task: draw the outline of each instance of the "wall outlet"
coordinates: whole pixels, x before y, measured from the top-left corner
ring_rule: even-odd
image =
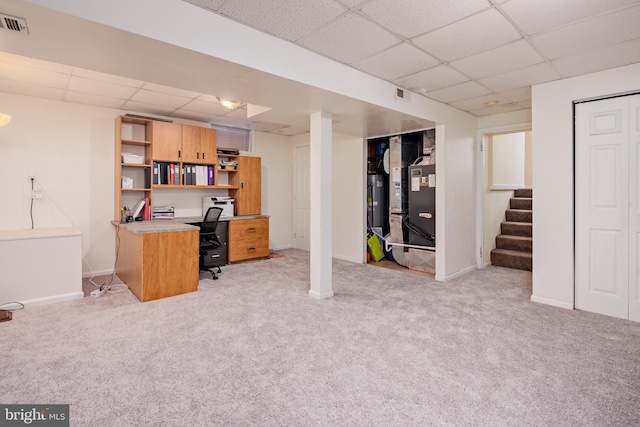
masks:
[[[41,190],[33,190],[32,193],[32,199],[41,199],[43,198],[43,194]]]

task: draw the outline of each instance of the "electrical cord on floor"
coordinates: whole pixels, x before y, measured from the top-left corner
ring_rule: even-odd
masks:
[[[34,229],[33,210],[33,198],[34,182],[35,178],[32,177],[31,180],[31,191],[32,193],[30,203],[30,213],[31,225],[31,229]]]
[[[122,283],[120,284],[112,284],[115,276],[115,266],[117,262],[119,250],[120,242],[118,231],[120,226],[116,226],[116,240],[117,244],[116,249],[116,258],[114,262],[114,268],[109,283],[104,283],[100,286],[93,280],[94,274],[91,266],[82,254],[82,260],[86,263],[89,268],[91,275],[89,282],[101,290],[105,290],[111,293],[115,293],[124,291],[128,289],[127,285]],[[42,185],[38,180],[37,184],[46,197],[46,201],[51,201],[55,206],[69,221],[72,227],[75,227],[73,221],[46,191]],[[35,178],[31,178],[32,184],[32,192],[33,188]],[[30,202],[33,206],[33,197]],[[119,289],[113,290],[116,285]],[[33,227],[33,216],[32,218],[32,229]]]
[[[104,288],[110,293],[115,293],[122,292],[128,290],[128,286],[123,283],[116,284],[112,284],[115,276],[116,267],[118,259],[119,254],[120,244],[119,232],[120,226],[116,224],[116,254],[114,262],[113,272],[112,272],[110,281]],[[113,291],[113,287],[117,287],[119,288]]]

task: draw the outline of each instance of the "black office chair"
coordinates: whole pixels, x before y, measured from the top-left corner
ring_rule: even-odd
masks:
[[[205,271],[211,272],[213,280],[218,280],[217,273],[221,273],[221,266],[226,265],[226,249],[220,240],[216,232],[218,221],[223,209],[219,207],[209,207],[200,226],[199,261],[199,269]]]

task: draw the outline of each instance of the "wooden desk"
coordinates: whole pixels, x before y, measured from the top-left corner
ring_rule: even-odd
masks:
[[[131,291],[140,301],[144,302],[196,291],[199,279],[199,228],[187,223],[202,221],[202,217],[190,217],[171,220],[162,220],[138,222],[123,224],[112,222],[117,228],[117,251],[116,274],[129,287]],[[228,263],[268,257],[268,216],[252,215],[254,216],[221,218],[220,221],[229,221],[228,240]]]
[[[186,293],[197,290],[199,273],[198,268],[198,253],[199,231],[197,227],[181,224],[155,224],[155,222],[118,224],[118,235],[116,244],[119,248],[117,254],[116,273],[138,299],[143,302]]]

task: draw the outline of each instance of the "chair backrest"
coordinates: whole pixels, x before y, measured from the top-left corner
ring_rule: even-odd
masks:
[[[201,227],[201,231],[206,233],[210,233],[215,232],[217,227],[218,221],[223,209],[219,207],[209,207],[202,222]]]

